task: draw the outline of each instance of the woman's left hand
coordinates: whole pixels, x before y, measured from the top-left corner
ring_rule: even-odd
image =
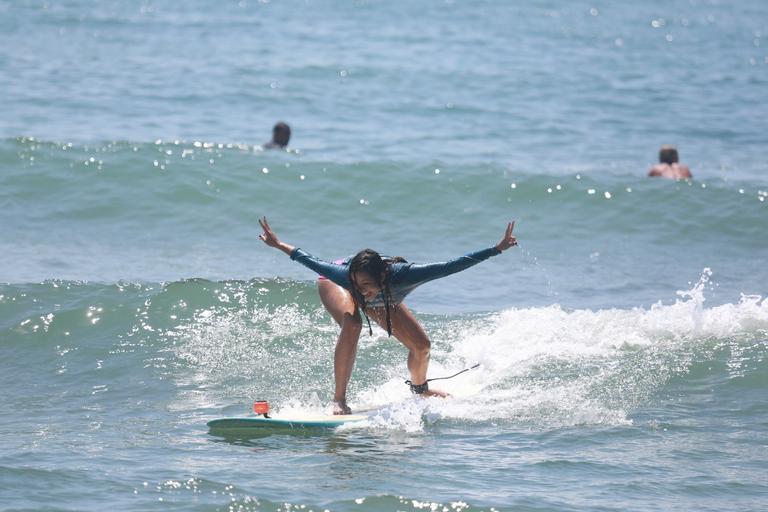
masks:
[[[517,240],[513,234],[513,230],[515,221],[511,221],[513,222],[508,223],[505,233],[502,239],[496,246],[499,251],[503,251],[517,245]]]

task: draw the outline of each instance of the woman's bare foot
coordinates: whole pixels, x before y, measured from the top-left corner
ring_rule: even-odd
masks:
[[[347,405],[345,400],[337,400],[333,402],[333,415],[347,415],[351,414],[351,408]]]
[[[452,396],[448,393],[441,390],[435,389],[429,389],[422,393],[421,396],[426,397],[431,397],[448,398]]]

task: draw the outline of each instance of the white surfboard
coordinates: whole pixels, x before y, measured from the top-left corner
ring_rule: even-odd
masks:
[[[310,414],[305,415],[293,414],[266,417],[262,416],[214,419],[206,424],[212,432],[226,433],[228,431],[243,431],[270,428],[286,428],[291,429],[314,428],[335,428],[343,425],[360,422],[369,419],[369,416],[364,414],[336,415]]]

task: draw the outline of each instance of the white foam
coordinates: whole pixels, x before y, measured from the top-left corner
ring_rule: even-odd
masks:
[[[763,337],[768,333],[768,301],[758,296],[742,296],[738,303],[705,308],[705,292],[712,272],[705,268],[700,279],[690,290],[678,292],[679,298],[671,305],[656,304],[649,308],[590,310],[566,310],[557,305],[540,308],[513,308],[494,315],[468,320],[447,339],[434,344],[430,377],[449,374],[479,361],[481,368],[433,385],[453,394],[450,400],[430,399],[424,411],[439,419],[497,421],[542,428],[587,424],[629,424],[632,409],[648,400],[673,374],[686,371],[696,354],[712,346],[711,339]],[[375,404],[402,400],[409,394],[400,377],[394,377],[386,383],[361,394],[361,401]],[[398,421],[387,423],[394,428]]]

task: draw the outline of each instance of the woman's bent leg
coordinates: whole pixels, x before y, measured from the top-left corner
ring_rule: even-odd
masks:
[[[390,309],[390,317],[392,328],[392,334],[409,350],[408,359],[408,367],[413,385],[419,385],[426,383],[429,363],[431,343],[425,331],[413,314],[404,304],[400,303]],[[386,314],[384,308],[372,308],[366,311],[372,317],[386,330]],[[425,396],[439,396],[444,397],[448,394],[439,390],[429,390],[424,393]]]
[[[318,289],[321,300],[324,306],[341,328],[334,354],[334,375],[335,381],[334,404],[334,414],[347,414],[351,412],[346,403],[346,392],[353,368],[356,354],[357,346],[362,326],[361,318],[350,293],[340,286],[328,280],[318,280]]]

